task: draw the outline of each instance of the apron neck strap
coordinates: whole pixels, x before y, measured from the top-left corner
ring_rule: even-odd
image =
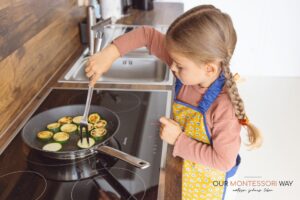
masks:
[[[180,90],[182,86],[183,85],[181,81],[176,77],[175,88],[175,99],[177,97]]]
[[[215,100],[218,96],[222,90],[223,87],[225,83],[225,79],[226,79],[223,73],[223,71],[218,78],[212,83],[203,96],[200,102],[199,103],[198,108],[204,113],[208,110],[211,105]]]
[[[218,78],[212,83],[203,96],[201,100],[198,105],[198,110],[203,113],[205,113],[209,108],[214,101],[218,96],[222,90],[223,87],[225,83],[225,79],[226,79],[223,73],[223,71]],[[183,84],[182,83],[178,78],[176,78],[175,87],[175,95],[174,97],[176,98]]]

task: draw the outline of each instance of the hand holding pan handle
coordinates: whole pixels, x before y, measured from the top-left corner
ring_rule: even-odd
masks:
[[[143,160],[136,157],[123,152],[108,146],[102,145],[98,147],[97,148],[98,152],[99,151],[115,157],[120,159],[141,169],[145,169],[152,165],[148,162]]]

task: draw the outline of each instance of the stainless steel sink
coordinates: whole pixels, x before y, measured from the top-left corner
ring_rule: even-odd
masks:
[[[167,65],[162,62],[161,60],[154,56],[149,54],[149,50],[145,47],[141,47],[116,60],[113,64],[110,70],[101,77],[97,82],[105,83],[110,84],[114,83],[119,84],[134,84],[169,85],[173,84],[174,77]],[[59,80],[59,82],[81,83],[85,83],[89,81],[85,74],[85,71],[84,71],[87,59],[88,49],[86,49],[83,53],[71,67],[67,71]],[[104,34],[103,41],[101,47],[101,49],[110,44],[112,40],[134,29],[139,27],[139,25],[132,25],[112,24],[110,25],[106,25],[103,30]],[[167,31],[167,26],[163,25],[158,25],[153,27],[163,33]]]
[[[135,52],[126,55],[120,58],[115,61],[110,69],[107,73],[103,74],[97,82],[105,83],[110,84],[114,83],[119,84],[137,84],[168,85],[172,85],[174,77],[167,65],[160,60],[156,57],[147,53]],[[85,74],[85,71],[84,71],[87,60],[87,49],[79,58],[59,80],[59,82],[83,83],[87,83],[89,81]]]
[[[146,57],[141,57],[143,58],[135,57],[126,57],[118,59],[112,66],[108,72],[102,76],[102,80],[107,81],[111,80],[112,81],[127,81],[138,82],[143,81],[152,82],[161,82],[168,78],[167,68],[164,64],[157,59],[151,56]]]

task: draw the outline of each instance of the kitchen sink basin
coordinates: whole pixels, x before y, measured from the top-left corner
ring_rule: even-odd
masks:
[[[97,82],[103,83],[114,84],[112,83],[121,84],[134,84],[169,85],[173,84],[174,77],[168,66],[155,56],[151,55],[146,47],[142,47],[132,51],[124,56],[116,60],[108,72],[102,75]],[[81,83],[85,83],[89,81],[85,74],[85,66],[87,61],[88,49],[85,49],[81,56],[76,61],[59,80],[59,82]],[[110,44],[112,40],[140,26],[134,25],[112,24],[114,25],[105,25],[103,32],[104,34],[101,49]],[[154,26],[157,30],[163,33],[167,31],[167,26],[162,25],[160,26]]]
[[[108,72],[102,76],[102,80],[107,81],[111,80],[112,81],[129,81],[138,82],[142,81],[153,82],[161,82],[165,80],[168,76],[167,71],[166,65],[165,65],[157,59],[149,56],[150,57],[137,58],[139,57],[126,57],[118,59],[112,66]]]
[[[112,65],[109,71],[102,75],[97,82],[110,84],[114,83],[119,84],[147,84],[172,85],[174,79],[173,75],[166,64],[156,57],[147,53],[131,53],[117,59]],[[89,81],[85,74],[85,68],[88,58],[84,53],[69,69],[59,80],[59,82],[87,83]]]

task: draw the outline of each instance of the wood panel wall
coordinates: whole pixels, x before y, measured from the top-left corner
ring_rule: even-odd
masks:
[[[0,96],[0,138],[4,140],[3,135],[9,125],[28,104],[31,100],[41,89],[55,72],[73,55],[82,49],[79,33],[78,24],[86,15],[86,11],[85,7],[77,7],[77,0],[0,0]]]

